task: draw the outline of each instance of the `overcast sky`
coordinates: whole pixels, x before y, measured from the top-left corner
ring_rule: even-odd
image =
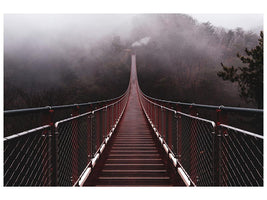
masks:
[[[59,30],[66,27],[71,27],[79,31],[83,30],[87,30],[87,34],[95,34],[99,36],[104,34],[108,32],[112,32],[117,29],[130,29],[132,19],[136,14],[123,15],[117,14],[102,14],[94,15],[72,14],[66,15],[62,14],[56,15],[41,15],[43,14],[36,15],[26,14],[24,15],[5,15],[5,32],[14,33],[16,34],[18,30],[22,35],[24,31],[30,31],[33,29],[39,29],[40,31]],[[189,14],[200,22],[205,22],[209,21],[211,23],[215,26],[221,26],[230,29],[234,29],[240,27],[246,30],[254,29],[263,26],[263,15],[257,14]]]
[[[37,43],[46,44],[52,43],[60,38],[64,41],[75,42],[82,45],[84,41],[93,42],[107,35],[118,35],[123,38],[129,36],[133,19],[137,14],[6,14],[4,18],[5,51],[12,50],[14,46],[15,48],[20,44],[24,44],[29,38]],[[234,29],[240,27],[246,30],[251,30],[258,34],[263,24],[263,15],[255,14],[189,14],[200,22],[205,22],[209,21],[213,25],[230,29]]]
[[[244,30],[248,30],[260,27],[264,26],[263,25],[263,15],[261,14],[190,14],[193,18],[197,19],[200,22],[205,22],[209,21],[212,24],[216,26],[220,26],[224,27],[228,29],[234,29],[238,27],[240,27],[244,29]]]

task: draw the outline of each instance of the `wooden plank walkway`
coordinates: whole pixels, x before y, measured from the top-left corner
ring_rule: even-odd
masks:
[[[84,185],[109,186],[157,186],[180,185],[184,184],[174,171],[168,162],[168,158],[164,158],[164,154],[159,144],[157,144],[157,140],[145,117],[138,99],[136,80],[135,56],[132,60],[131,89],[127,107],[119,125],[108,147],[104,156],[102,156],[102,160],[95,168],[91,180],[90,178]]]

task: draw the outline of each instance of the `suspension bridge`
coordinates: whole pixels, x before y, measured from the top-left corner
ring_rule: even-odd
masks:
[[[119,97],[110,100],[70,105],[56,106],[4,111],[5,123],[5,132],[11,133],[4,140],[4,186],[11,186],[263,186],[263,132],[257,133],[232,126],[227,123],[227,115],[233,115],[237,113],[248,115],[262,119],[263,110],[257,109],[217,106],[166,101],[153,98],[143,93],[139,86],[136,68],[136,56],[132,54],[131,74],[128,88],[124,94]],[[215,115],[216,120],[211,120],[198,116],[198,109],[205,109]]]

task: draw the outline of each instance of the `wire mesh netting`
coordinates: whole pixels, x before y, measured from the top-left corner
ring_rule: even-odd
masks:
[[[57,117],[53,117],[53,121],[63,118],[67,119],[56,122],[56,133],[53,126],[48,125],[40,126],[52,121],[49,111],[44,114],[38,113],[37,119],[33,116],[37,114],[28,112],[25,115],[24,120],[20,120],[21,116],[8,116],[9,120],[5,120],[5,132],[10,131],[7,135],[11,134],[15,131],[26,129],[36,125],[40,127],[9,136],[4,138],[4,186],[42,186],[52,185],[54,176],[53,170],[56,168],[56,173],[57,185],[72,186],[79,180],[80,176],[94,155],[109,132],[114,126],[127,102],[127,95],[114,104],[108,105],[94,111],[88,112],[91,108],[86,108],[88,113],[79,115],[82,109],[80,111],[70,108],[57,111]],[[216,126],[213,121],[176,111],[150,101],[141,96],[141,101],[147,114],[175,156],[194,184],[198,186],[209,186],[214,185],[218,178],[218,185],[227,186],[263,186],[263,136],[231,126],[218,123]],[[19,125],[24,121],[30,121],[22,126]],[[257,130],[262,130],[262,126],[258,126]],[[11,126],[17,122],[17,126]]]
[[[59,122],[57,127],[58,153],[58,185],[67,185],[71,186],[76,182],[79,176],[83,171],[88,163],[89,159],[91,158],[95,151],[95,149],[90,145],[94,145],[92,138],[93,137],[92,132],[92,125],[93,119],[91,114],[89,114],[79,117],[69,120],[64,120]]]
[[[173,154],[177,157],[180,163],[186,171],[195,185],[204,186],[209,186],[214,184],[213,176],[214,160],[214,154],[213,150],[215,131],[215,123],[211,121],[179,112],[170,109],[148,101],[143,98],[142,101],[145,109],[147,113],[152,121],[154,125],[158,130],[171,150]]]
[[[49,142],[50,138],[50,126],[44,126],[32,130],[8,137],[4,138],[4,186],[47,186],[51,184],[51,158]]]
[[[225,125],[221,125],[219,128],[222,136],[221,147],[221,172],[220,177],[221,183],[219,184],[226,186],[263,186],[263,137],[246,131],[229,126]]]
[[[33,108],[13,110],[8,110],[4,112],[4,135],[5,137],[24,131],[48,124],[52,122],[56,122],[74,116],[74,113],[81,114],[100,108],[109,103],[115,102],[115,100],[110,100],[106,101],[102,101],[82,104],[65,105],[57,106],[49,106],[37,108]],[[51,111],[53,111],[53,118],[51,115]]]
[[[100,102],[94,104],[90,103],[49,107],[32,108],[26,109],[5,111],[5,127],[4,150],[4,186],[49,186],[54,185],[67,186],[71,186],[75,185],[97,151],[121,115],[127,103],[129,92],[129,88],[123,95],[118,98]],[[21,132],[26,129],[27,131]]]
[[[57,143],[58,163],[57,178],[58,176],[57,184],[59,185],[70,186],[75,184],[79,180],[80,176],[88,164],[100,147],[102,143],[107,136],[110,131],[114,126],[117,119],[118,119],[119,115],[115,119],[115,112],[114,105],[109,105],[91,112],[60,121],[56,123],[57,131]],[[120,115],[123,110],[122,109],[126,104],[128,98],[124,98],[115,104],[121,104],[121,108],[118,112]]]
[[[213,183],[213,138],[215,130],[214,123],[210,121],[205,120],[191,116],[182,113],[178,113],[178,121],[181,120],[180,127],[178,126],[178,130],[180,128],[181,132],[180,134],[181,151],[180,160],[182,165],[189,175],[192,181],[197,185],[201,186],[205,186],[212,185]]]
[[[215,122],[202,118],[176,111],[166,107],[156,103],[141,95],[141,99],[143,106],[152,122],[165,140],[166,143],[177,158],[183,168],[186,172],[193,183],[198,186],[210,186],[214,185],[229,186],[263,186],[263,139],[262,132],[260,135],[227,125],[220,124],[216,125]],[[262,125],[255,132],[262,131]],[[254,114],[260,116],[261,112]]]

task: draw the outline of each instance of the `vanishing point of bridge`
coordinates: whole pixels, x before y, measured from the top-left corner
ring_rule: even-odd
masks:
[[[236,113],[260,117],[262,120],[263,110],[172,102],[155,99],[144,94],[139,87],[136,70],[136,56],[132,55],[131,75],[127,91],[120,97],[104,101],[79,104],[5,111],[5,132],[12,130],[10,136],[4,138],[4,186],[11,186],[162,186],[263,186],[263,136],[252,132],[231,126],[227,122],[227,114]],[[212,121],[198,116],[198,109],[205,109],[216,114],[216,120]]]

